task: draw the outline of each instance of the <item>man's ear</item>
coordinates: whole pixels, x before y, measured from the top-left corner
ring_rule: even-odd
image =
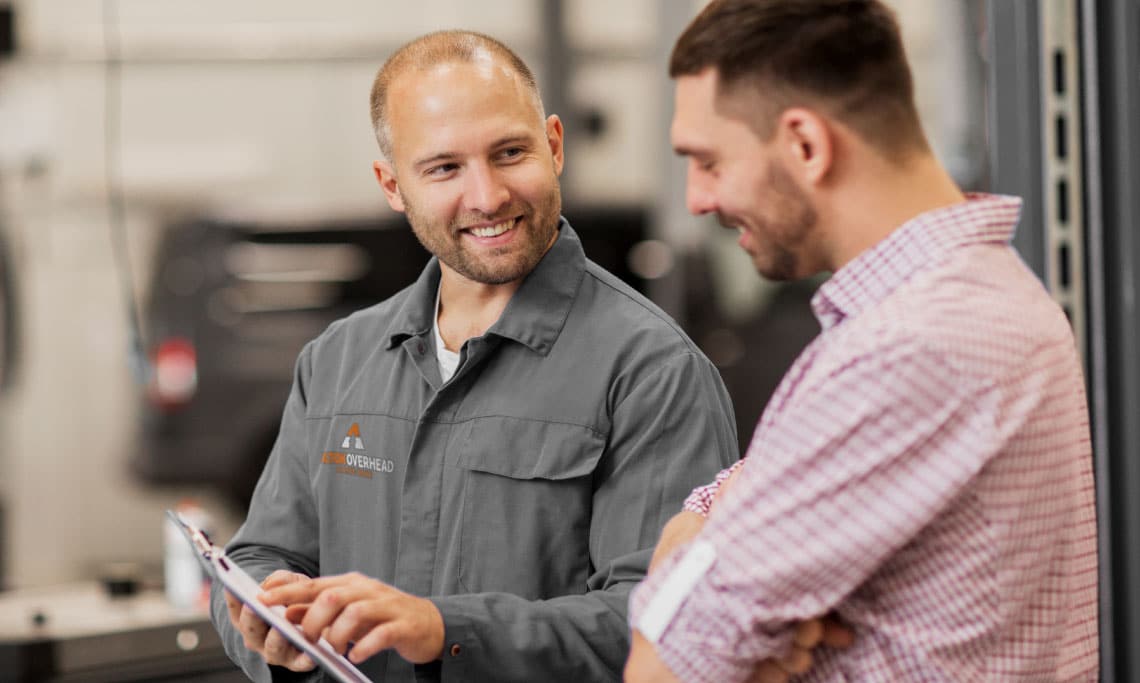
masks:
[[[546,136],[552,154],[554,165],[556,175],[561,175],[564,163],[564,135],[563,126],[558,115],[549,115],[546,121]]]
[[[797,169],[799,177],[806,183],[814,185],[822,181],[833,166],[836,140],[834,131],[828,120],[816,112],[806,108],[796,107],[785,110],[777,121],[776,139],[791,169]]]
[[[375,176],[391,208],[398,212],[405,212],[405,206],[399,188],[395,172],[393,167],[390,162],[383,160],[378,160],[373,162],[373,168]]]

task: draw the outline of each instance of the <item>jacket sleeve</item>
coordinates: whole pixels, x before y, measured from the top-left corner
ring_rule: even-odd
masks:
[[[306,389],[311,370],[311,348],[306,346],[296,364],[293,384],[282,418],[279,434],[254,493],[246,520],[226,548],[227,555],[259,582],[276,570],[284,569],[312,576],[319,574],[316,511],[310,491],[307,464],[302,456],[305,443]],[[284,668],[267,666],[260,656],[246,648],[241,635],[231,624],[222,590],[216,583],[211,589],[211,615],[228,655],[253,681],[313,681],[319,678],[319,670],[299,675]]]
[[[582,594],[532,602],[506,593],[481,593],[431,598],[443,615],[445,626],[443,680],[451,681],[619,680],[629,647],[627,605],[630,591],[643,578],[660,531],[694,486],[707,481],[738,458],[733,413],[727,393],[716,369],[702,355],[686,352],[663,362],[614,401],[606,451],[595,473],[589,544],[592,573]]]

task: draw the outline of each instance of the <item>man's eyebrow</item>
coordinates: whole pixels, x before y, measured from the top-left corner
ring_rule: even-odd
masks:
[[[708,155],[710,151],[682,143],[673,145],[673,150],[676,155],[690,157],[688,156],[703,157]]]
[[[531,135],[523,133],[519,133],[517,134],[511,134],[504,136],[496,141],[492,146],[494,148],[498,148],[512,144],[533,144],[533,138]]]

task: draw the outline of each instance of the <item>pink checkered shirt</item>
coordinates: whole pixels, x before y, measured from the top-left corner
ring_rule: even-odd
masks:
[[[855,645],[844,651],[819,648],[812,670],[798,681],[1094,681],[1098,672],[1097,552],[1091,453],[1082,373],[1068,321],[1009,245],[1021,206],[1017,198],[971,195],[968,202],[917,216],[837,272],[817,293],[812,304],[823,330],[791,367],[760,420],[737,480],[711,511],[698,539],[712,546],[716,558],[688,592],[654,645],[661,660],[683,681],[743,682],[758,661],[787,651],[794,623],[835,610],[855,631]],[[647,609],[663,599],[660,589],[687,552],[676,552],[632,594],[631,623],[648,633]],[[714,485],[693,492],[686,507],[707,511]]]

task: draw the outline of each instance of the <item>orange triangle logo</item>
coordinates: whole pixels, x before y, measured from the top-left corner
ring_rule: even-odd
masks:
[[[342,448],[354,448],[363,451],[364,447],[363,441],[361,437],[361,432],[358,423],[353,423],[350,427],[342,443]]]

